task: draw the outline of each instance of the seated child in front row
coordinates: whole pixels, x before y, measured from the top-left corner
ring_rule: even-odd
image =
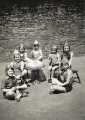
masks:
[[[5,71],[6,71],[6,76],[7,74],[6,78],[7,77],[4,81],[3,79],[1,87],[2,88],[3,96],[8,99],[15,99],[16,95],[15,94],[16,80],[14,74],[14,69],[12,68],[7,67]]]
[[[72,87],[72,73],[71,69],[70,69],[68,64],[65,64],[63,69],[62,67],[61,69],[61,73],[60,70],[58,68],[56,69],[54,74],[52,78],[51,88],[50,89],[50,93],[52,93],[56,92],[54,93],[59,92],[66,92],[71,91]]]
[[[7,78],[6,80],[2,82],[2,91],[5,98],[10,99],[17,99],[15,100],[20,101],[20,98],[25,95],[28,94],[28,91],[25,90],[27,90],[27,86],[23,78],[24,74],[16,74],[18,75],[15,74],[16,72],[15,66],[10,66],[10,65],[6,68],[6,72]]]

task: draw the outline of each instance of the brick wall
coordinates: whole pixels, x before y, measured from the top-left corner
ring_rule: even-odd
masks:
[[[34,11],[34,13],[29,11],[29,8],[20,8],[22,9],[13,8],[9,15],[9,13],[5,12],[5,13],[0,19],[0,46],[3,48],[5,48],[5,51],[11,49],[13,50],[20,42],[22,42],[24,43],[26,48],[30,51],[32,49],[32,45],[34,40],[37,39],[40,43],[45,55],[46,55],[49,53],[50,47],[54,44],[58,45],[59,47],[62,46],[62,45],[66,39],[68,40],[74,50],[77,55],[79,52],[79,49],[81,49],[81,51],[80,53],[84,53],[85,51],[84,46],[85,48],[85,42],[82,36],[84,35],[82,31],[83,30],[82,23],[82,18],[80,14],[75,12],[75,9],[72,8],[72,10],[70,9],[67,13],[64,7],[59,7],[51,5],[47,4],[49,5],[40,6],[37,8],[37,12]],[[81,38],[81,42],[80,40]]]

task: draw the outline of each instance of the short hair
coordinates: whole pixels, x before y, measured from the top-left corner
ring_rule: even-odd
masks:
[[[21,59],[21,56],[19,52],[15,52],[17,53],[14,53],[13,58],[14,56],[14,60],[16,55],[20,56]]]
[[[19,52],[21,47],[22,47],[25,52],[25,48],[23,43],[21,43],[18,48]]]
[[[7,65],[5,69],[5,73],[8,77],[8,72],[10,68],[14,73],[14,68],[9,65],[8,66]]]

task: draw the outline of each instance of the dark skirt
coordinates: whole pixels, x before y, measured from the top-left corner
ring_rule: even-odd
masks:
[[[35,82],[33,81],[38,80],[40,82],[46,81],[46,77],[43,71],[39,69],[35,70],[32,70],[31,75],[31,82]]]

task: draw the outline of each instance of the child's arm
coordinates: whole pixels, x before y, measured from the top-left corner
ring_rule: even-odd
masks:
[[[67,75],[66,83],[65,81],[63,85],[63,86],[68,85],[70,81],[72,75],[72,71],[70,70],[66,71],[68,72]]]
[[[61,73],[61,57],[59,53],[58,56],[58,60],[59,66],[59,70]]]
[[[22,73],[21,73],[20,77],[22,77],[27,74],[26,63],[22,61],[21,64],[21,69]]]
[[[38,60],[42,60],[43,58],[43,54],[41,49],[39,52],[39,55]]]
[[[24,54],[24,59],[27,60],[28,58],[27,50]]]
[[[1,85],[1,89],[5,89],[5,80],[2,80]]]
[[[49,64],[50,67],[52,64],[52,59],[50,54],[48,58]]]
[[[70,67],[72,63],[73,53],[74,52],[71,52],[71,56],[69,61],[69,65]]]
[[[33,50],[32,50],[30,54],[30,58],[33,59],[34,59]]]
[[[16,79],[20,79],[25,75],[27,74],[27,70],[25,68],[20,75],[15,76]]]
[[[20,86],[18,85],[16,88],[17,90],[22,89],[26,89],[28,87],[26,86],[28,85],[24,84]]]

